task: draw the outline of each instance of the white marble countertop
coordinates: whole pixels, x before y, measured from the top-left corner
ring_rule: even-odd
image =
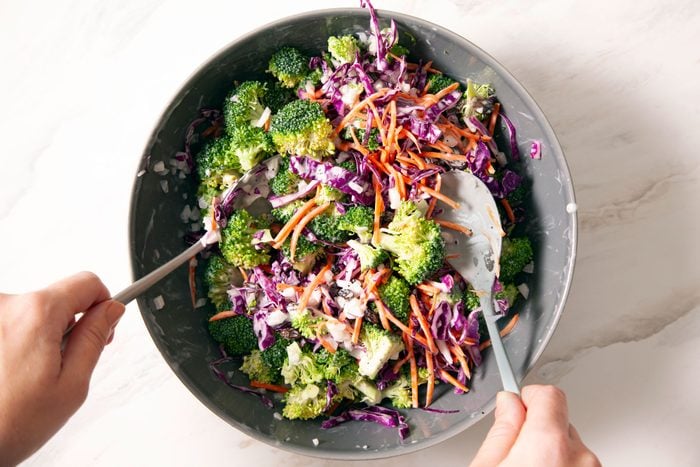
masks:
[[[526,381],[556,383],[568,393],[573,421],[586,441],[607,466],[688,466],[700,464],[700,406],[694,386],[700,382],[697,350],[700,346],[700,259],[698,243],[700,203],[700,85],[700,3],[693,1],[660,2],[651,0],[604,2],[437,0],[375,0],[375,7],[415,15],[450,28],[480,46],[510,70],[532,94],[550,120],[564,148],[575,183],[580,215],[580,242],[573,288],[555,337]],[[129,198],[137,163],[150,132],[162,109],[195,67],[234,38],[282,16],[318,8],[359,6],[359,2],[334,0],[278,1],[248,4],[244,15],[235,1],[189,2],[154,0],[34,2],[0,4],[0,126],[2,181],[0,185],[0,235],[5,265],[0,271],[0,289],[7,292],[24,292],[81,269],[96,271],[114,292],[131,282],[127,242]],[[86,405],[25,465],[117,466],[126,465],[344,465],[275,450],[235,430],[206,409],[177,379],[153,345],[136,306],[132,303],[98,366]],[[493,421],[491,417],[441,445],[398,458],[364,464],[385,466],[466,465]]]

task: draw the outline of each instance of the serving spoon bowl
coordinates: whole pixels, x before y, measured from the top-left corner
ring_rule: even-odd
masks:
[[[460,206],[456,209],[447,208],[440,218],[467,228],[471,231],[471,236],[455,230],[446,243],[446,253],[451,258],[450,263],[472,286],[479,297],[481,308],[493,349],[504,390],[519,394],[519,387],[500,336],[497,322],[503,315],[496,313],[494,308],[493,285],[498,275],[503,232],[496,203],[488,188],[480,179],[468,172],[454,170],[442,175],[443,185],[442,191]]]

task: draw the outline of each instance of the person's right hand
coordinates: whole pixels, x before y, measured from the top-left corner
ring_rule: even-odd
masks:
[[[576,430],[569,421],[565,394],[555,386],[531,385],[522,388],[521,399],[515,394],[508,392],[500,392],[497,396],[494,424],[469,467],[504,466],[559,466],[564,467],[577,466],[596,467],[601,465],[595,454],[584,445]]]

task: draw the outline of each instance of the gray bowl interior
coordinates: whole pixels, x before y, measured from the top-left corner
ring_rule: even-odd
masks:
[[[403,454],[434,445],[466,429],[493,409],[496,393],[501,387],[495,360],[487,349],[483,365],[474,372],[470,394],[456,396],[446,384],[439,385],[435,409],[459,409],[455,414],[438,414],[420,410],[405,411],[411,427],[411,437],[401,442],[395,430],[364,422],[351,422],[329,430],[321,430],[319,421],[276,420],[275,413],[282,411],[280,402],[273,410],[266,409],[255,397],[231,389],[214,377],[207,364],[219,356],[218,349],[206,331],[206,308],[193,309],[190,298],[187,269],[182,267],[137,300],[146,326],[159,350],[176,375],[203,404],[234,427],[257,439],[286,450],[313,456],[342,459],[380,458]],[[576,216],[567,212],[566,205],[574,202],[572,183],[559,143],[542,112],[520,84],[496,61],[464,38],[423,20],[398,13],[379,11],[380,18],[385,25],[390,17],[396,20],[401,35],[409,34],[417,39],[413,56],[433,60],[435,67],[465,83],[466,79],[492,83],[505,110],[518,130],[519,149],[525,156],[525,172],[532,186],[532,196],[528,203],[529,229],[535,244],[535,272],[529,280],[530,297],[520,309],[520,320],[513,332],[505,338],[505,345],[517,377],[522,378],[538,359],[552,334],[562,311],[572,277],[576,243]],[[134,278],[141,277],[185,249],[183,237],[188,225],[181,223],[179,215],[186,203],[195,204],[195,185],[190,181],[169,177],[170,190],[165,194],[160,185],[162,177],[149,170],[158,161],[166,162],[183,148],[186,127],[201,107],[219,107],[234,80],[264,76],[267,57],[281,45],[294,45],[312,54],[323,50],[327,36],[363,31],[369,26],[369,15],[362,9],[340,9],[314,12],[284,19],[253,32],[224,48],[188,79],[161,117],[146,147],[139,169],[146,168],[147,172],[135,178],[130,219],[130,247]],[[535,138],[543,142],[543,160],[535,161],[528,159],[529,142]],[[247,379],[230,364],[233,382],[246,385]],[[159,310],[154,305],[153,298],[164,297],[165,307]],[[200,297],[204,292],[198,284]]]

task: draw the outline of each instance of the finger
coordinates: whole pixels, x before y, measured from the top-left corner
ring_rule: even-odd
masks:
[[[527,419],[525,423],[531,428],[550,430],[554,429],[564,433],[568,432],[569,428],[569,424],[568,411],[566,397],[563,391],[556,387],[551,385],[531,385],[523,387],[521,393],[522,401],[527,410]]]
[[[58,307],[70,315],[86,311],[93,306],[110,298],[109,291],[99,278],[94,273],[88,272],[81,272],[60,280],[42,290],[64,306]]]
[[[87,311],[78,321],[67,341],[63,358],[62,376],[75,383],[87,383],[107,342],[112,331],[123,314],[125,309],[124,305],[116,301],[108,300],[97,305]]]
[[[571,424],[569,424],[569,435],[571,439],[578,442],[582,442],[582,440],[580,436],[575,427]]]
[[[525,419],[526,412],[524,407],[517,395],[506,391],[498,392],[495,414],[495,421],[486,438],[470,466],[472,467],[489,466],[497,465],[505,459],[518,436]]]

